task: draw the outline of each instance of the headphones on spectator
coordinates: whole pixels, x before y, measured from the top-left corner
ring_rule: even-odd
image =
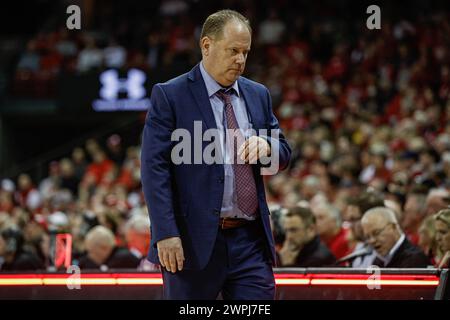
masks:
[[[2,232],[1,231],[1,236],[4,240],[6,243],[6,251],[9,253],[14,253],[18,251],[22,246],[24,241],[22,233],[20,230],[12,229],[7,229]]]

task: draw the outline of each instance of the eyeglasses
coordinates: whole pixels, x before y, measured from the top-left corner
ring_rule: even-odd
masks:
[[[366,238],[367,241],[371,240],[373,238],[374,240],[378,239],[378,238],[382,233],[388,226],[394,224],[392,223],[388,223],[382,228],[373,232],[371,235],[367,235]]]

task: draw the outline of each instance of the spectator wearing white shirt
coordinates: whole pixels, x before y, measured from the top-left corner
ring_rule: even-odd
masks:
[[[286,29],[286,27],[283,21],[279,19],[275,10],[271,10],[268,19],[264,20],[260,25],[259,30],[259,37],[258,39],[261,44],[266,45],[271,45],[279,43],[282,39],[282,37]]]
[[[395,214],[391,209],[384,207],[377,207],[367,211],[362,218],[361,222],[365,238],[367,242],[376,252],[377,256],[373,264],[381,267],[394,268],[426,268],[430,263],[428,258],[421,249],[410,243],[401,229],[397,221]]]
[[[92,69],[101,67],[103,60],[103,52],[97,46],[95,40],[91,37],[86,37],[86,47],[79,53],[78,59],[77,70],[80,72],[86,72],[92,70]]]
[[[128,248],[132,254],[141,260],[138,267],[138,270],[148,271],[152,271],[159,270],[159,267],[150,262],[146,258],[150,243],[150,224],[149,215],[144,215],[138,214],[131,217],[128,221],[125,226],[125,236]]]
[[[116,40],[115,39],[111,39],[108,46],[103,50],[104,59],[104,63],[106,67],[111,68],[120,68],[124,66],[126,61],[127,53],[127,52],[124,47],[118,44]]]

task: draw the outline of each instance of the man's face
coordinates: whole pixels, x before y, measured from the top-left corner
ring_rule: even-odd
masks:
[[[363,240],[364,237],[361,225],[361,213],[359,207],[355,205],[348,205],[345,211],[346,219],[347,221],[351,223],[351,229],[354,237],[358,240]]]
[[[399,233],[397,229],[395,224],[389,222],[380,215],[375,216],[370,217],[362,223],[363,232],[367,242],[370,245],[382,256],[386,256],[398,240],[399,238]]]
[[[235,20],[231,20],[224,27],[222,36],[217,39],[213,39],[208,37],[201,38],[201,44],[205,68],[217,82],[223,86],[228,87],[234,83],[244,71],[247,57],[251,44],[251,35],[247,27],[243,24]]]
[[[126,234],[126,239],[128,246],[129,250],[133,248],[138,250],[142,255],[146,255],[148,251],[150,242],[150,231],[149,231],[145,233],[140,233],[136,231],[131,229]]]
[[[336,227],[336,220],[327,212],[325,208],[320,208],[320,207],[313,211],[316,221],[317,231],[319,235],[327,235],[332,234],[334,230]]]
[[[421,206],[417,202],[417,198],[413,196],[409,196],[406,201],[402,221],[402,227],[406,229],[408,229],[413,226],[416,222],[421,217],[420,212],[418,208]]]
[[[436,240],[440,249],[445,253],[445,252],[450,251],[450,229],[447,224],[442,221],[439,220],[435,221],[436,236]]]
[[[433,239],[430,235],[429,231],[427,229],[423,224],[419,229],[418,231],[419,237],[418,242],[418,246],[425,250],[428,248],[432,245]]]
[[[301,247],[309,241],[308,236],[308,232],[304,225],[304,224],[301,218],[297,216],[291,217],[285,217],[284,220],[284,225],[283,225],[285,233],[286,240],[294,246],[297,247]]]
[[[100,243],[87,243],[86,246],[86,250],[87,248],[88,255],[95,263],[100,264],[104,263],[107,259],[111,253],[113,248],[110,246],[106,244]]]

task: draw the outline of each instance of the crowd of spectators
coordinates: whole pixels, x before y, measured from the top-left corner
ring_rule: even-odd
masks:
[[[83,268],[139,268],[143,270],[151,270],[156,268],[145,259],[148,251],[150,238],[150,223],[140,186],[140,162],[139,147],[131,146],[125,149],[122,144],[120,136],[115,134],[109,137],[103,148],[94,138],[86,141],[85,146],[75,148],[70,156],[50,163],[48,177],[35,183],[28,174],[20,174],[16,183],[9,179],[3,179],[0,191],[0,230],[7,232],[14,230],[14,236],[1,234],[4,243],[3,251],[0,239],[0,264],[3,263],[2,270],[21,269],[28,269],[32,266],[36,267],[36,256],[40,262],[39,267],[44,268],[54,267],[54,259],[51,251],[56,249],[50,246],[52,236],[61,233],[70,233],[72,237],[72,253],[73,263]],[[19,258],[25,251],[29,257]],[[13,246],[9,243],[18,244]]]
[[[439,10],[409,19],[383,19],[381,30],[369,30],[355,20],[327,19],[308,20],[301,12],[285,13],[291,4],[288,0],[266,10],[257,10],[249,0],[241,12],[251,19],[254,30],[252,49],[248,59],[246,76],[267,86],[271,93],[275,112],[294,153],[289,169],[272,177],[266,177],[267,197],[272,209],[274,232],[281,265],[314,266],[345,265],[362,268],[370,265],[410,267],[445,264],[445,256],[449,249],[450,226],[448,208],[450,201],[450,27],[449,12]],[[74,235],[73,258],[83,266],[117,266],[112,260],[152,269],[144,260],[147,248],[141,240],[149,237],[148,228],[124,228],[130,220],[148,218],[140,187],[139,170],[139,145],[124,149],[119,136],[113,135],[104,146],[93,140],[74,150],[72,156],[50,163],[48,179],[33,182],[27,174],[20,175],[16,181],[3,180],[0,192],[0,230],[13,225],[23,232],[24,244],[46,264],[49,230],[64,230]],[[63,72],[82,73],[107,67],[124,68],[137,67],[149,70],[158,66],[183,63],[190,67],[199,60],[197,41],[201,12],[192,13],[192,7],[182,0],[160,2],[157,23],[143,24],[138,32],[146,36],[130,36],[130,25],[122,21],[112,32],[99,27],[97,32],[69,32],[63,28],[53,32],[44,32],[31,39],[19,60],[15,77],[19,88],[22,80]],[[102,249],[92,248],[90,239],[101,239]],[[400,250],[403,258],[402,264],[392,255]],[[25,86],[41,93],[45,91],[38,86]],[[127,235],[128,230],[134,230],[134,236]]]

